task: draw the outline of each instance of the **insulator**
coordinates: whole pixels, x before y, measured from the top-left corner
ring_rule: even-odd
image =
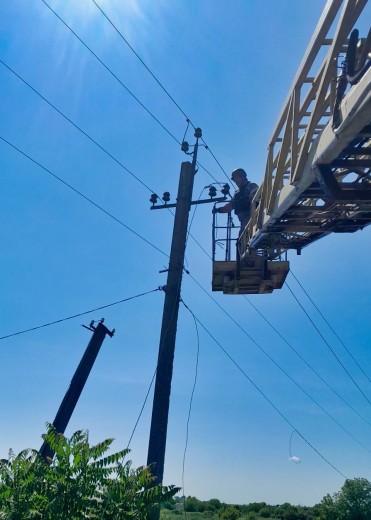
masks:
[[[168,192],[164,192],[162,199],[165,203],[169,202],[170,198],[170,193]]]
[[[201,128],[196,128],[194,134],[195,137],[197,138],[201,138],[202,136],[202,132]]]
[[[153,193],[150,198],[150,202],[153,204],[156,204],[157,202],[158,196],[154,193]]]
[[[222,189],[221,192],[224,196],[227,196],[230,192],[230,187],[228,183],[227,183],[225,184],[224,184]]]
[[[181,146],[181,150],[186,153],[189,151],[189,145],[187,141],[183,141]]]
[[[209,196],[212,198],[216,196],[217,192],[215,186],[210,186],[209,191]]]

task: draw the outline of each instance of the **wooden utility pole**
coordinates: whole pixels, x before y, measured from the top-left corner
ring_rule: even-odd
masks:
[[[93,366],[103,342],[107,334],[112,338],[114,331],[110,331],[103,324],[103,319],[95,328],[92,321],[88,329],[93,331],[93,335],[74,374],[69,387],[59,408],[53,423],[53,425],[58,433],[64,433],[70,419]],[[43,443],[40,453],[46,460],[53,457],[54,453],[46,443]]]
[[[192,163],[184,162],[181,166],[170,256],[167,279],[160,340],[152,414],[147,463],[151,468],[152,473],[155,478],[155,484],[162,484],[163,477],[169,407],[177,326],[183,269],[185,253],[188,224],[196,166],[198,146],[198,139],[202,136],[200,128],[195,130],[196,142],[193,153]]]

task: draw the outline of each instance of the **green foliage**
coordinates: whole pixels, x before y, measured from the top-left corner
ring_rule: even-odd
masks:
[[[142,467],[133,470],[130,461],[125,461],[128,450],[107,454],[113,440],[108,439],[94,446],[89,445],[88,431],[76,431],[69,440],[58,433],[50,425],[48,431],[43,437],[55,454],[52,460],[47,463],[35,450],[26,450],[15,456],[11,450],[8,459],[0,460],[0,519],[13,520],[39,519],[43,520],[118,519],[144,520],[148,518],[150,510],[171,499],[179,489],[172,487],[153,486],[153,478],[148,468]]]
[[[187,512],[203,512],[207,509],[206,508],[205,502],[201,501],[194,497],[188,496],[184,501],[184,510]]]
[[[346,480],[341,490],[333,495],[326,495],[320,503],[313,507],[297,506],[286,502],[280,505],[270,505],[265,502],[255,502],[243,505],[234,505],[222,503],[217,499],[212,499],[208,501],[201,501],[194,497],[187,497],[186,502],[186,512],[185,520],[263,520],[267,519],[276,520],[371,520],[371,483],[365,479]],[[183,497],[175,497],[176,511],[165,510],[167,515],[163,514],[162,520],[179,520],[176,515],[183,515]]]
[[[236,520],[241,516],[240,512],[236,507],[232,506],[228,506],[219,510],[219,518],[222,520]]]
[[[316,508],[319,514],[320,520],[371,520],[371,484],[368,480],[361,478],[347,479],[340,491],[332,496],[326,495],[321,502]]]

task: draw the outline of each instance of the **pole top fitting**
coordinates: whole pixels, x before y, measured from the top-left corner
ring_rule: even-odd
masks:
[[[195,137],[197,138],[201,138],[202,136],[202,132],[201,128],[196,128],[194,134]]]

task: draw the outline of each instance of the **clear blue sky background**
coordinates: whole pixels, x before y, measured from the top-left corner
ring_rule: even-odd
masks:
[[[260,184],[264,174],[267,142],[294,76],[326,1],[322,0],[187,0],[101,1],[101,5],[194,123],[202,128],[204,138],[228,175],[235,167],[244,167],[252,180]],[[61,318],[157,288],[165,283],[167,258],[92,206],[1,140],[1,336]],[[212,295],[234,320],[351,435],[347,434],[281,372],[210,298],[212,262],[192,239],[187,250],[188,269],[206,292],[185,274],[182,298],[206,327],[280,411],[327,460],[348,477],[371,477],[370,405],[342,369],[286,287],[270,295],[249,297]],[[5,457],[10,446],[17,452],[26,447],[39,447],[46,421],[52,421],[91,334],[80,325],[105,316],[107,326],[118,331],[113,339],[107,338],[66,433],[88,428],[93,443],[114,436],[116,450],[125,447],[136,421],[156,365],[164,293],[158,292],[91,315],[1,341],[1,408],[0,457]],[[230,361],[201,328],[199,367],[191,417],[184,478],[185,494],[237,503],[258,501],[312,504],[341,487],[344,479],[296,434],[292,436],[292,454],[303,459],[300,465],[288,460],[292,429]],[[41,0],[1,2],[0,58],[105,148],[154,191],[176,193],[180,163],[186,159],[177,144],[87,51]],[[0,135],[113,214],[164,252],[169,252],[173,219],[168,211],[149,212],[150,192],[68,123],[1,63]],[[290,254],[292,270],[365,371],[371,376],[369,305],[371,284],[369,275],[370,229],[351,235],[331,236],[304,250],[301,257]],[[187,126],[184,118],[90,0],[50,1],[55,10],[180,142]],[[197,335],[191,314],[181,306],[174,369],[165,473],[165,482],[181,485],[187,417],[196,364]],[[290,274],[287,282],[362,390],[371,398],[371,384],[330,331]],[[132,440],[132,459],[137,466],[146,462],[152,394]],[[190,232],[211,253],[211,206],[199,206]],[[354,413],[310,370],[256,312],[249,301],[358,413]],[[198,160],[222,183],[226,177],[209,152],[202,148]],[[212,179],[201,169],[196,176],[194,199]],[[369,5],[362,19],[370,20]]]

